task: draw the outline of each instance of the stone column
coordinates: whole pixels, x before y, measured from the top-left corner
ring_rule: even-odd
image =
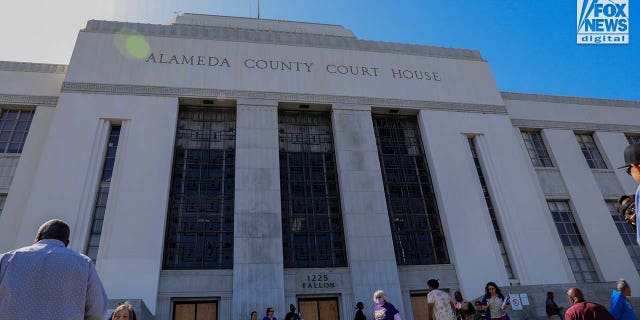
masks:
[[[381,289],[387,294],[389,300],[400,311],[401,315],[405,314],[388,215],[381,171],[372,120],[370,106],[352,105],[333,105],[332,118],[342,211],[346,242],[354,296],[353,304],[344,307],[349,308],[354,306],[357,301],[365,302],[365,313],[370,315],[372,311],[372,299],[374,291]]]
[[[250,312],[255,309],[261,317],[268,306],[275,308],[277,317],[282,318],[285,313],[281,207],[279,174],[278,110],[276,101],[256,100],[238,100],[236,127],[236,157],[234,235],[233,302],[232,319],[248,318]]]

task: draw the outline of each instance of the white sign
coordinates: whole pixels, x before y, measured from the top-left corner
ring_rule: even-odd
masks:
[[[509,297],[512,309],[515,310],[523,310],[522,303],[518,294],[509,294]]]
[[[577,0],[577,44],[629,44],[629,0]]]
[[[527,294],[525,293],[521,293],[520,295],[520,299],[522,303],[523,306],[528,305],[530,304],[528,298]]]

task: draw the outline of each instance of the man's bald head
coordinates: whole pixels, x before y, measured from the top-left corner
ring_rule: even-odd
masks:
[[[567,296],[572,305],[576,303],[584,301],[584,297],[582,291],[578,288],[574,287],[569,289],[566,293]]]
[[[61,220],[57,219],[52,219],[42,224],[38,230],[36,237],[35,242],[45,239],[53,239],[62,241],[65,245],[65,246],[69,244],[70,229],[67,223]]]

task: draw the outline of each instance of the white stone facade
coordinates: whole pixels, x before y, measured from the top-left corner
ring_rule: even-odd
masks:
[[[91,227],[92,211],[110,125],[119,124],[122,128],[96,265],[110,299],[141,299],[157,319],[172,319],[176,299],[217,301],[218,319],[242,319],[255,309],[261,317],[267,306],[275,307],[278,319],[300,298],[337,298],[341,319],[351,319],[356,301],[365,301],[367,315],[373,311],[372,293],[382,288],[406,319],[413,319],[411,295],[425,293],[428,278],[439,278],[443,288],[462,291],[469,299],[482,295],[486,281],[495,281],[501,286],[573,283],[575,279],[546,200],[568,200],[601,282],[626,278],[633,288],[640,288],[640,278],[604,202],[635,190],[633,179],[615,168],[623,164],[622,152],[627,143],[625,134],[640,134],[640,102],[537,95],[499,92],[488,63],[475,51],[358,40],[349,30],[336,26],[184,14],[170,26],[92,21],[80,32],[69,66],[0,62],[0,109],[36,110],[22,154],[2,154],[2,158],[20,159],[12,162],[12,182],[0,191],[8,195],[0,219],[0,248],[2,252],[31,243],[40,224],[53,217],[68,221],[72,229],[71,248],[84,253]],[[223,104],[236,109],[236,147],[233,270],[164,270],[163,256],[177,118],[182,103],[212,99],[211,109]],[[330,110],[348,266],[337,268],[283,268],[278,145],[278,108],[307,105]],[[397,266],[371,114],[391,112],[417,116],[451,264]],[[507,276],[467,140],[473,135],[515,278]],[[533,167],[519,130],[540,129],[554,167]],[[575,132],[591,132],[608,169],[589,169],[576,139]],[[308,276],[319,273],[329,277],[333,286],[317,288],[302,286]]]

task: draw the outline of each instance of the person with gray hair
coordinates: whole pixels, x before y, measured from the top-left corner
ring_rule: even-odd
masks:
[[[373,299],[377,304],[374,308],[374,320],[401,320],[399,312],[395,307],[395,306],[387,301],[387,297],[383,290],[378,290],[374,292]]]
[[[68,248],[70,232],[69,226],[62,220],[54,219],[46,222],[39,228],[33,245],[10,251],[0,255],[0,318],[4,320],[41,319],[69,319],[80,320],[85,319],[96,320],[105,318],[108,298],[91,259]]]
[[[613,290],[611,297],[611,303],[609,311],[617,320],[638,320],[638,319],[633,309],[627,300],[626,296],[631,296],[631,289],[628,283],[624,279],[620,279],[617,283],[616,290]]]

